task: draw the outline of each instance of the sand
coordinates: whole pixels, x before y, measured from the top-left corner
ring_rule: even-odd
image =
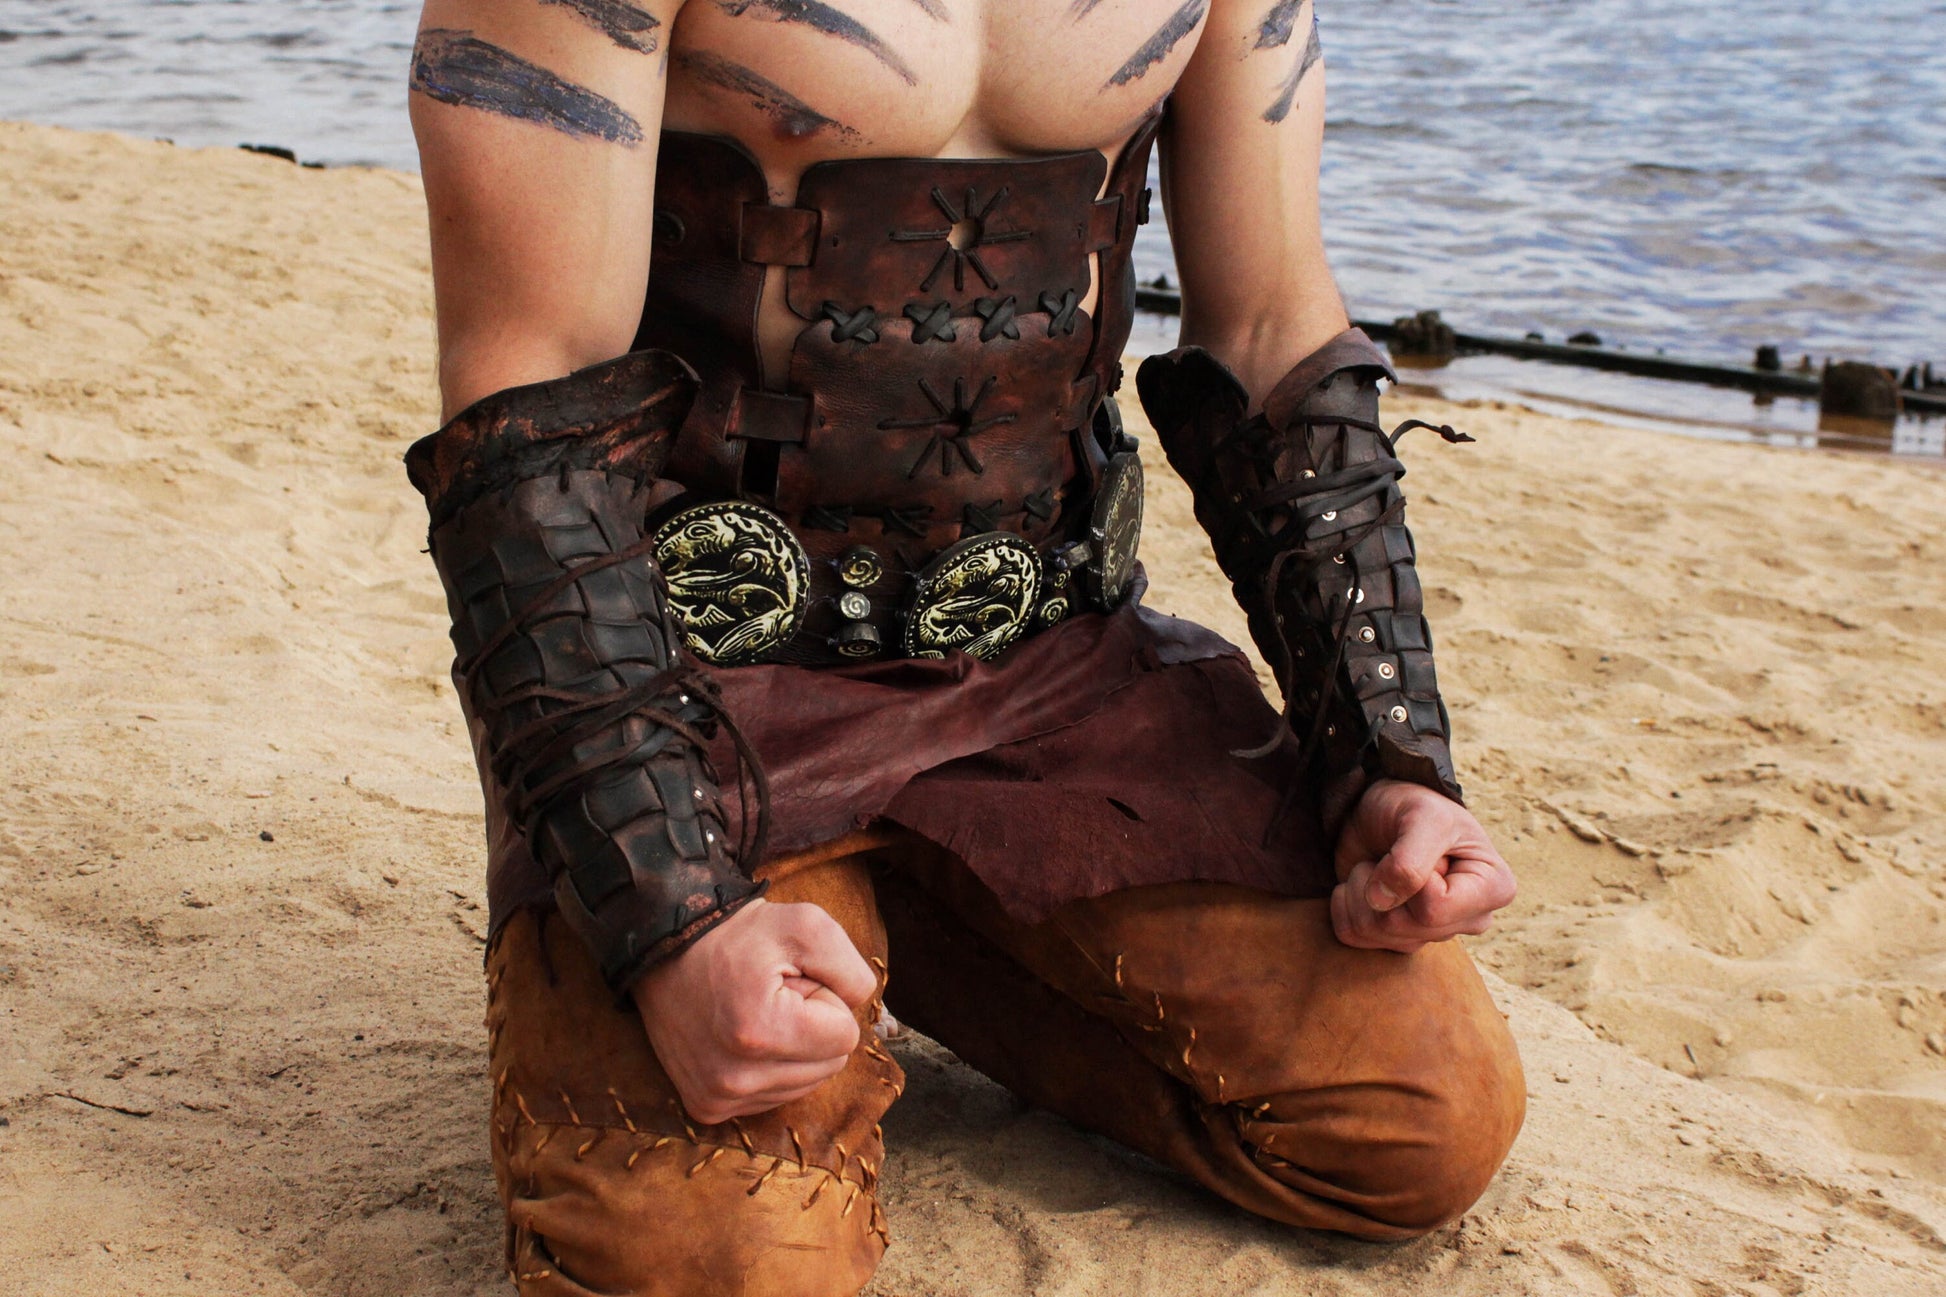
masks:
[[[0,1013],[0,1292],[11,1294],[451,1294],[502,1291],[484,1122],[479,799],[449,685],[442,605],[398,456],[435,418],[424,226],[415,179],[372,170],[311,171],[259,156],[4,124],[0,145]],[[1466,784],[1524,880],[1521,897],[1476,951],[1524,1047],[1532,1095],[1530,1121],[1501,1179],[1463,1220],[1409,1246],[1375,1247],[1268,1227],[1018,1104],[926,1041],[902,1044],[912,1087],[890,1118],[885,1194],[896,1238],[874,1294],[1940,1293],[1946,1282],[1946,478],[1914,464],[1730,446],[1408,398],[1391,411],[1462,424],[1478,445],[1409,444],[1413,507]],[[1147,554],[1157,604],[1242,633],[1175,482],[1154,461]]]

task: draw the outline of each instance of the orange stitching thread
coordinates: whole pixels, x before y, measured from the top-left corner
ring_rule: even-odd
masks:
[[[686,1178],[692,1178],[702,1170],[724,1154],[726,1150],[721,1147],[717,1147],[692,1166],[686,1174]]]
[[[674,1141],[674,1136],[663,1136],[656,1139],[650,1146],[650,1151],[655,1151]]]
[[[1118,953],[1115,957],[1112,974],[1114,983],[1118,991],[1125,991],[1124,969],[1125,961],[1125,953]]]
[[[855,1184],[841,1213],[841,1218],[847,1218],[854,1208],[859,1195],[862,1191],[862,1185]]]
[[[535,1145],[532,1151],[535,1156],[541,1153],[552,1139],[558,1130],[558,1126],[550,1125]]]
[[[809,1210],[816,1202],[831,1181],[827,1171],[825,1179],[820,1179],[809,1196],[801,1206],[801,1210]]]
[[[514,1099],[521,1116],[525,1118],[529,1125],[538,1125],[527,1105],[523,1095],[518,1092],[514,1092]]]
[[[798,1169],[802,1173],[806,1168],[806,1160],[802,1142],[794,1127],[787,1125],[786,1129],[787,1135],[793,1148]]]
[[[636,1127],[614,1088],[610,1086],[608,1093],[627,1130],[632,1134],[639,1133]]]
[[[577,1149],[574,1157],[577,1162],[581,1161],[585,1156],[601,1139],[601,1133],[598,1129],[596,1134],[590,1138]]]
[[[758,1177],[758,1178],[745,1195],[754,1197],[783,1164],[783,1158],[774,1158],[771,1167]]]
[[[752,1158],[757,1156],[749,1136],[739,1120],[731,1117],[730,1123],[745,1153]]]
[[[624,1170],[631,1170],[637,1161],[646,1150],[638,1148],[631,1152],[625,1162]]]
[[[582,1124],[574,1105],[565,1090],[557,1092],[568,1113],[571,1124],[578,1127]]]

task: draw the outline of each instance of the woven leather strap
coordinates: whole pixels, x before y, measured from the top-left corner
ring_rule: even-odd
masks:
[[[712,683],[684,650],[644,533],[645,493],[660,470],[668,439],[685,415],[695,380],[685,365],[664,353],[637,353],[550,383],[504,392],[473,406],[408,452],[408,466],[435,519],[429,546],[447,593],[463,701],[471,719],[489,797],[499,799],[552,879],[565,921],[587,942],[605,977],[618,989],[707,931],[762,890],[736,863],[761,856],[761,835],[733,850],[705,744],[723,719]],[[759,795],[748,800],[762,811],[762,771],[749,761]]]
[[[1266,753],[1295,738],[1315,780],[1325,825],[1334,833],[1368,782],[1382,776],[1419,783],[1460,801],[1449,748],[1450,723],[1437,686],[1411,536],[1405,525],[1396,438],[1416,421],[1388,435],[1378,424],[1378,379],[1392,377],[1383,355],[1363,333],[1353,328],[1294,367],[1268,396],[1263,412],[1246,419],[1249,397],[1238,379],[1210,354],[1193,346],[1145,361],[1138,374],[1138,390],[1171,464],[1192,487],[1196,513],[1285,697],[1287,729],[1260,750]],[[1439,431],[1450,441],[1471,440],[1447,427]]]

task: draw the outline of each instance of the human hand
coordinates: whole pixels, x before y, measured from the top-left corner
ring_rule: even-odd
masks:
[[[877,978],[840,925],[818,905],[759,900],[752,901],[678,955],[651,969],[631,991],[654,1050],[691,1117],[705,1124],[768,1111],[807,1094],[843,1069],[861,1034],[853,1011],[868,1003],[877,991]]]
[[[1366,790],[1340,834],[1334,859],[1339,883],[1329,899],[1333,926],[1338,939],[1348,946],[1411,953],[1428,944],[1462,934],[1477,935],[1488,930],[1494,913],[1512,901],[1517,890],[1514,875],[1475,817],[1459,804],[1421,785],[1381,779]]]

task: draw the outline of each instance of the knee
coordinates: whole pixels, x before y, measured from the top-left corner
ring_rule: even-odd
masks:
[[[1416,1237],[1460,1216],[1479,1199],[1501,1167],[1523,1123],[1526,1104],[1525,1078],[1511,1037],[1502,1035],[1500,1043],[1473,1056],[1454,1059],[1436,1084],[1417,1087],[1399,1094],[1395,1113],[1374,1131],[1358,1193],[1358,1208],[1390,1237]]]
[[[1504,1162],[1525,1115],[1524,1083],[1516,1075],[1512,1088],[1495,1087],[1434,1103],[1421,1104],[1409,1134],[1386,1150],[1374,1150],[1374,1175],[1365,1183],[1363,1211],[1391,1237],[1417,1237],[1459,1217],[1478,1201]]]
[[[1511,1037],[1503,1032],[1479,1041],[1480,1048],[1448,1055],[1438,1070],[1282,1096],[1263,1106],[1259,1117],[1242,1122],[1241,1140],[1252,1164],[1276,1185],[1276,1200],[1266,1215],[1378,1241],[1417,1237],[1461,1215],[1479,1199],[1504,1161],[1525,1118],[1525,1080]]]

